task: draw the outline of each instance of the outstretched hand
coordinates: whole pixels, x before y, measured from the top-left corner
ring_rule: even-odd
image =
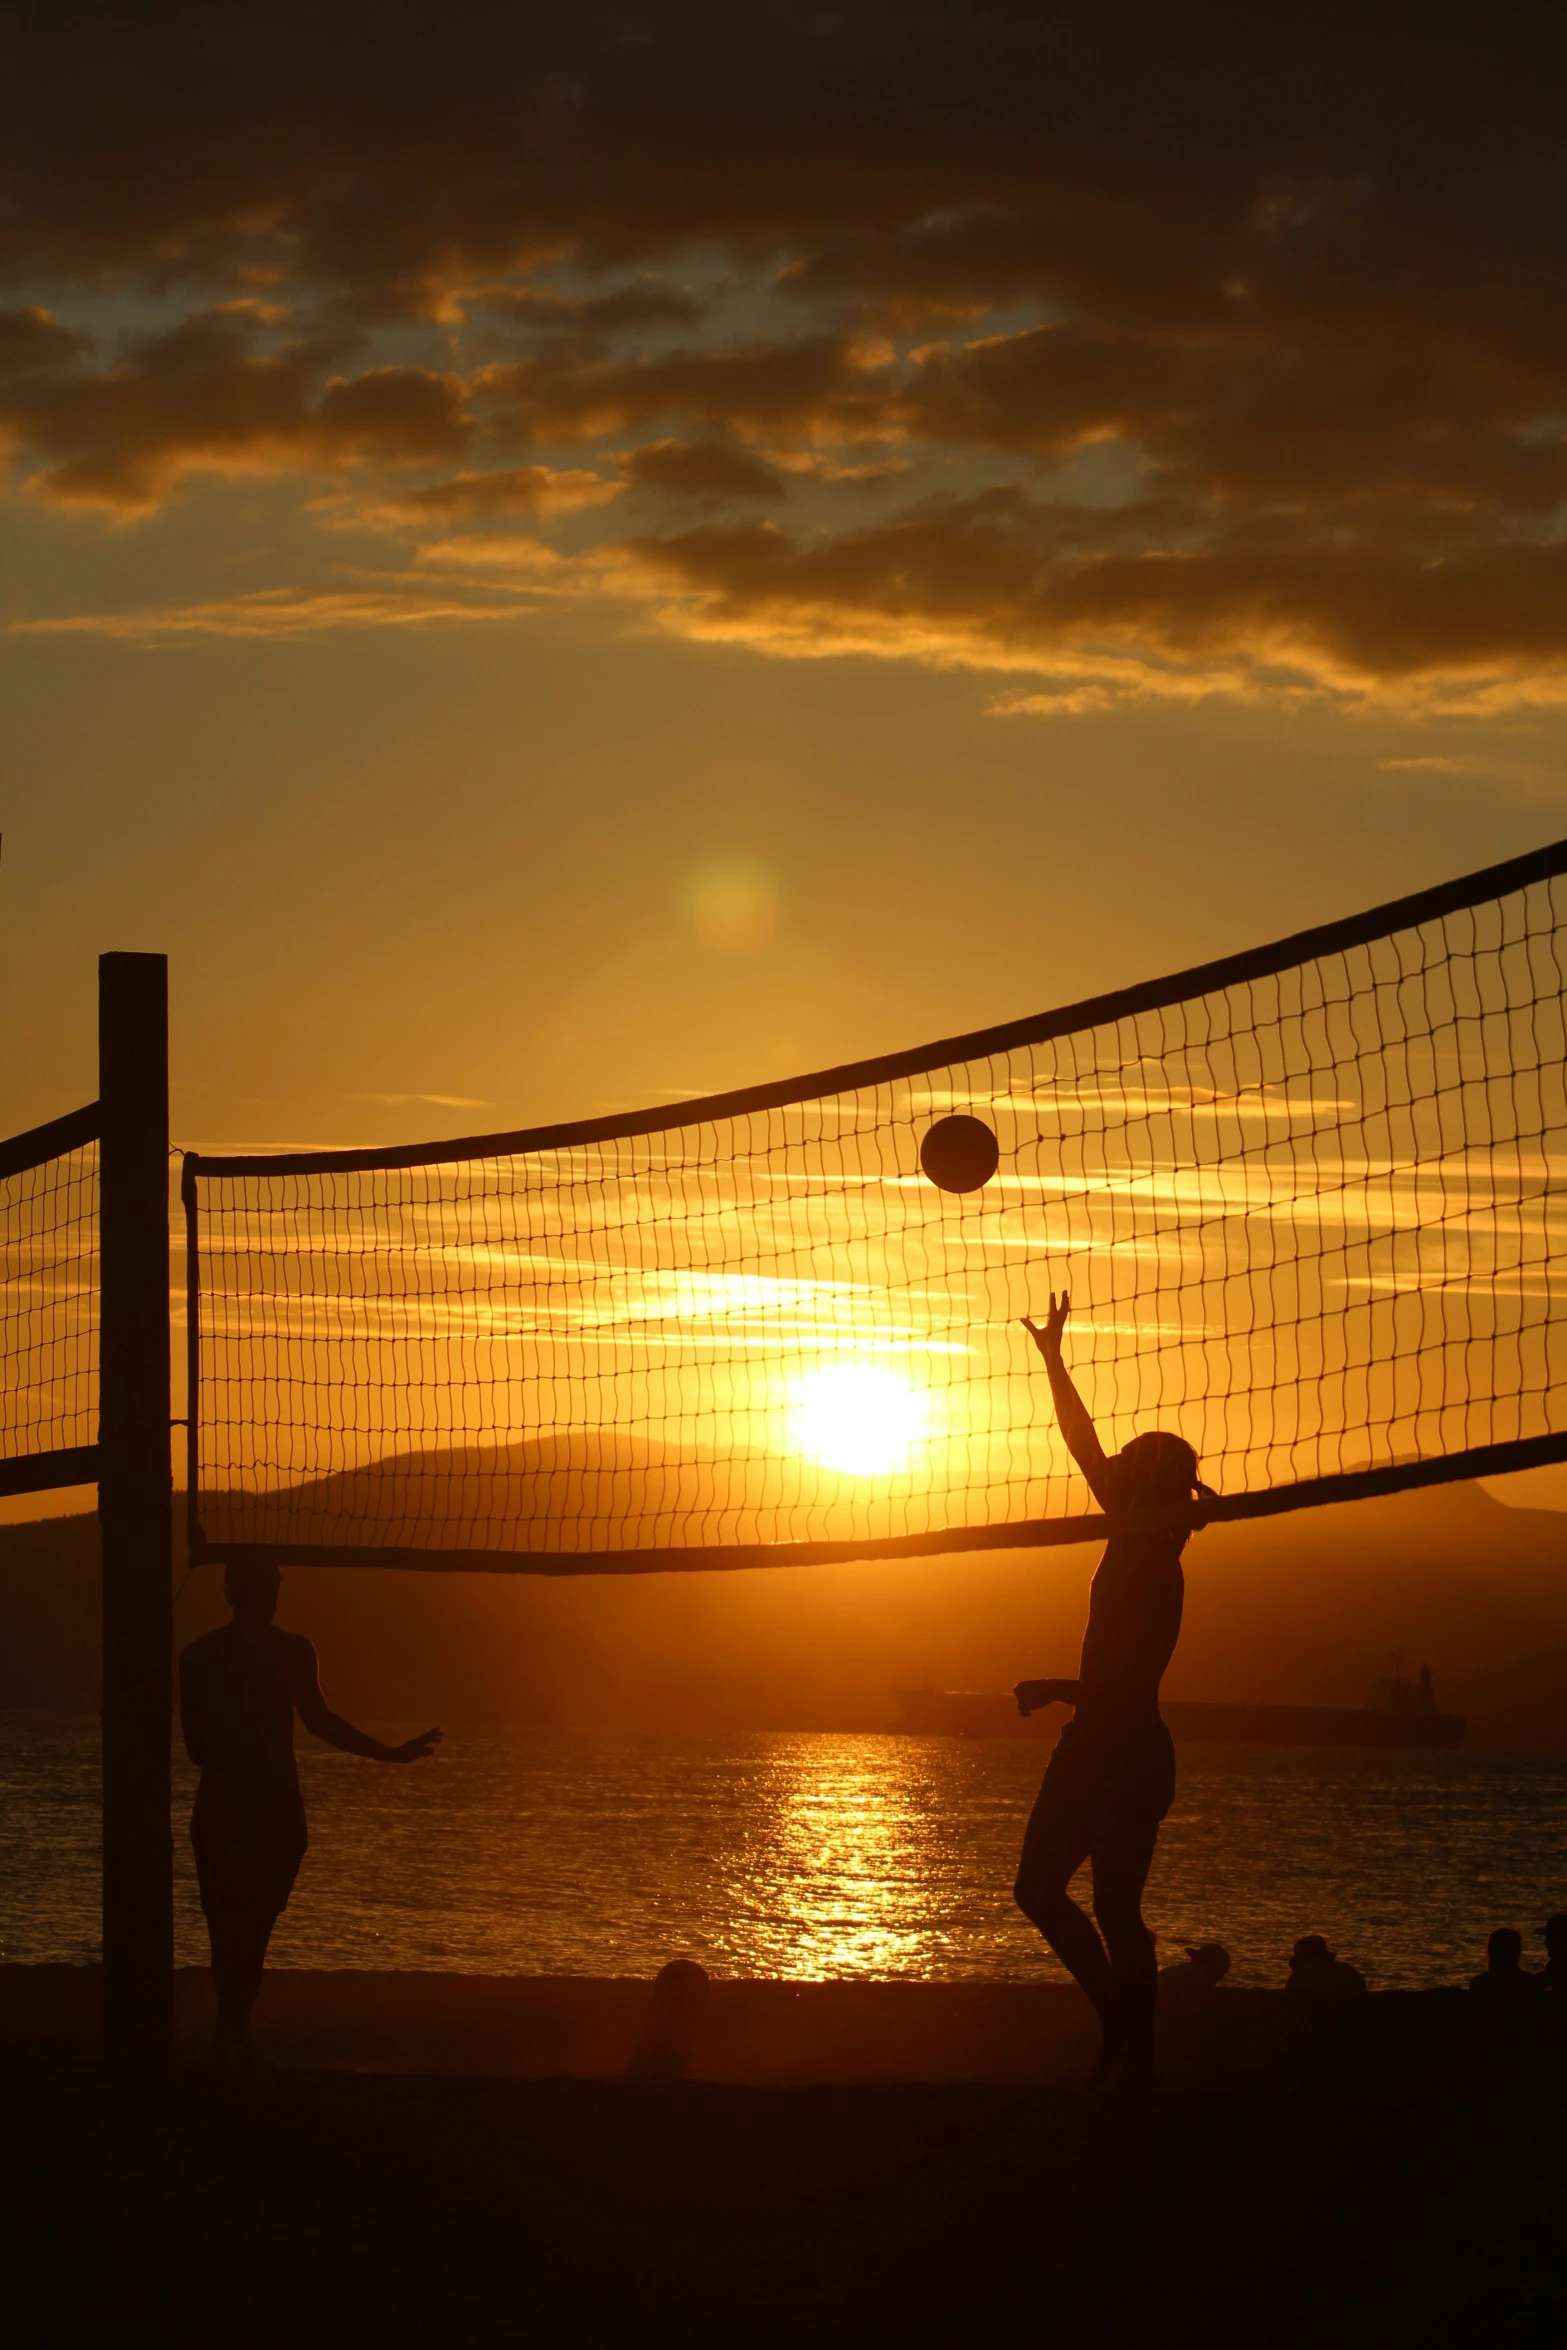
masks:
[[[1015,1686],[1014,1693],[1020,1714],[1025,1718],[1062,1698],[1062,1685],[1058,1679],[1024,1680]]]
[[[1053,1293],[1049,1293],[1049,1309],[1046,1320],[1042,1326],[1028,1316],[1022,1317],[1023,1325],[1033,1338],[1037,1348],[1047,1361],[1060,1356],[1062,1336],[1070,1311],[1070,1297],[1064,1288],[1058,1297]]]
[[[392,1751],[391,1759],[399,1763],[408,1763],[432,1757],[436,1746],[442,1741],[442,1731],[438,1726],[406,1741]]]

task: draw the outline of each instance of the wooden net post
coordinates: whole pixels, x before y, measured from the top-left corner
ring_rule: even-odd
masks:
[[[171,1804],[172,1663],[168,1168],[167,965],[163,955],[110,953],[99,963],[101,1325],[99,1507],[102,1541],[103,2019],[106,2051],[122,2061],[167,2063],[172,2041],[173,1935]]]

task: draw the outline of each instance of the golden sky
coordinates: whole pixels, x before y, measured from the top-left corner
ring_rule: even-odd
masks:
[[[1,726],[4,740],[0,1129],[21,1128],[91,1095],[93,959],[106,946],[172,955],[176,1135],[201,1144],[376,1142],[637,1106],[958,1032],[1324,919],[1559,835],[1567,722],[1561,39],[1545,18],[1489,49],[1435,17],[1215,9],[716,5],[567,10],[66,5],[16,35],[0,95]]]

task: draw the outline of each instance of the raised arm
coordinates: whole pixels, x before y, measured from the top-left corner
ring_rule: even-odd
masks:
[[[320,1686],[318,1664],[311,1643],[301,1640],[293,1703],[310,1734],[345,1752],[388,1763],[407,1763],[430,1757],[443,1736],[438,1726],[393,1748],[356,1727],[328,1708]]]
[[[1058,1298],[1051,1293],[1047,1321],[1042,1327],[1026,1316],[1023,1321],[1046,1364],[1059,1426],[1068,1448],[1103,1510],[1111,1507],[1109,1465],[1091,1419],[1063,1362],[1062,1337],[1070,1309],[1070,1297],[1064,1289]]]

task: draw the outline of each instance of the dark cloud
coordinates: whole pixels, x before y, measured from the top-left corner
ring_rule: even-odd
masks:
[[[1002,669],[1036,667],[1073,687],[1189,695],[1215,680],[1244,690],[1306,685],[1361,696],[1372,681],[1413,686],[1437,674],[1466,675],[1498,702],[1508,700],[1520,669],[1567,661],[1567,543],[1474,545],[1460,559],[1412,564],[1396,537],[1345,548],[1243,523],[1166,552],[1174,518],[1163,508],[1128,507],[1100,530],[1082,512],[1045,506],[1012,491],[934,503],[890,522],[827,539],[797,540],[773,525],[715,526],[631,542],[625,551],[655,587],[687,596],[695,628],[781,649],[908,651]]]
[[[694,326],[703,316],[703,306],[686,290],[655,285],[634,285],[584,300],[533,286],[488,293],[479,307],[490,316],[531,334],[569,335],[582,344],[595,345],[612,336],[661,326]]]
[[[1033,295],[1166,319],[1202,311],[1237,269],[1263,269],[1296,309],[1362,309],[1395,287],[1405,312],[1449,299],[1454,268],[1469,278],[1476,317],[1517,313],[1561,239],[1563,26],[1543,10],[1478,24],[1455,10],[1036,5],[862,0],[832,11],[768,0],[625,0],[614,8],[500,10],[468,0],[343,1],[329,12],[291,0],[215,13],[195,0],[60,0],[13,28],[0,115],[12,265],[68,275],[141,269],[164,282],[266,259],[360,300],[528,263],[563,250],[621,268],[693,244],[795,259],[807,285],[930,291],[961,301]]]
[[[1150,661],[1386,678],[1561,662],[1552,598],[1567,494],[1567,20],[1540,9],[1490,18],[1413,8],[1065,5],[649,0],[544,12],[421,0],[212,11],[192,0],[61,1],[17,29],[0,89],[0,267],[18,291],[0,334],[12,375],[3,420],[53,496],[147,505],[196,467],[462,464],[516,486],[516,450],[637,433],[631,480],[718,497],[777,496],[780,462],[813,472],[827,521],[811,542],[720,526],[636,548],[640,575],[674,582],[704,625],[870,633],[915,652],[964,645],[1049,668],[1103,630]],[[95,368],[32,303],[109,286],[188,304],[187,325]],[[235,298],[286,301],[302,324],[287,346],[213,315]],[[446,362],[409,366],[411,321],[474,323]],[[451,515],[550,510],[516,488],[452,492]],[[872,473],[906,503],[873,531],[843,500]],[[321,339],[348,319],[373,336],[352,374]]]
[[[682,497],[782,500],[787,488],[778,472],[745,450],[720,442],[690,443],[668,438],[633,450],[625,461],[628,475],[637,486],[651,488]]]
[[[1246,315],[1248,304],[1237,300],[1231,320],[1188,330],[1119,331],[1072,321],[934,351],[921,362],[898,412],[911,433],[943,442],[1059,456],[1099,441],[1119,440],[1191,487],[1229,497],[1428,503],[1470,507],[1477,501],[1520,516],[1548,516],[1567,495],[1567,436],[1548,408],[1562,388],[1533,369],[1451,338],[1445,348],[1347,328],[1328,345],[1298,343]]]
[[[459,455],[470,437],[461,388],[452,378],[402,366],[378,366],[351,377],[324,375],[337,346],[296,342],[274,353],[257,349],[250,319],[208,314],[135,344],[117,364],[41,369],[16,378],[0,395],[0,421],[26,456],[45,461],[34,485],[53,502],[134,510],[154,503],[184,476],[198,470],[235,473],[284,467],[317,468],[368,462],[397,465]]]
[[[549,436],[597,436],[672,416],[747,433],[853,434],[880,429],[889,414],[884,387],[879,380],[881,356],[838,334],[825,334],[710,351],[682,351],[619,362],[586,363],[540,359],[489,368],[483,378],[496,430],[523,440]]]
[[[0,310],[0,379],[24,375],[72,363],[85,345],[85,339],[64,329],[41,308]]]
[[[413,367],[384,366],[330,382],[305,420],[306,440],[327,457],[352,460],[368,457],[395,464],[455,456],[467,446],[471,430],[463,411],[463,387],[452,377]]]

